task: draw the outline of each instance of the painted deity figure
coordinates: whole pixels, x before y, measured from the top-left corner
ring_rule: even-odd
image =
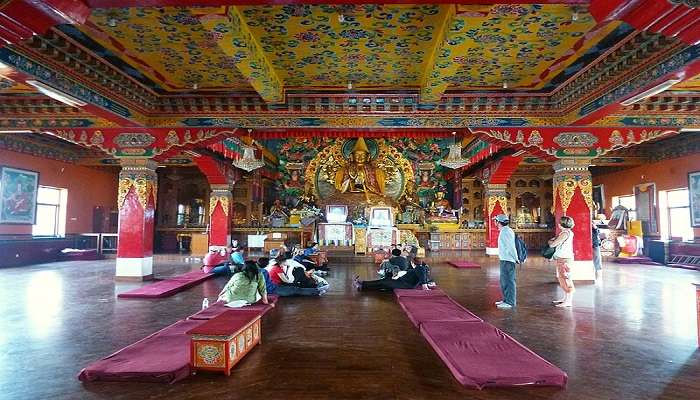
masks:
[[[371,162],[369,150],[362,136],[357,140],[347,163],[339,168],[335,177],[335,186],[337,190],[343,193],[349,192],[354,193],[365,193],[366,196],[371,193],[384,196],[385,182],[386,177],[384,172],[374,167]]]
[[[303,186],[299,170],[291,170],[290,173],[290,178],[284,185],[286,189],[298,188],[302,188]]]
[[[448,200],[444,198],[444,192],[438,191],[435,199],[431,205],[430,209],[433,214],[439,216],[446,214],[452,214],[452,209]]]

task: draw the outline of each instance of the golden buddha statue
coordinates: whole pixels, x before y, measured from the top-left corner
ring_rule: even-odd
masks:
[[[433,215],[440,216],[445,215],[443,214],[448,214],[452,215],[452,209],[448,200],[444,198],[445,193],[441,191],[437,191],[435,195],[436,196],[435,200],[431,204],[430,210]]]
[[[353,193],[365,193],[366,197],[370,193],[383,196],[384,194],[386,176],[384,172],[371,164],[370,157],[370,152],[363,138],[361,137],[357,139],[349,158],[345,165],[341,166],[336,173],[335,178],[335,188],[342,193],[350,192]]]

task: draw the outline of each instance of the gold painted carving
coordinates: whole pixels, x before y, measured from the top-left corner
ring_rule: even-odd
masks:
[[[144,176],[130,176],[126,177],[122,176],[120,178],[118,190],[118,208],[121,209],[128,194],[133,186],[134,190],[143,209],[146,210],[148,205],[148,200],[151,195],[153,198],[153,204],[155,205],[157,201],[157,185],[154,180]]]
[[[489,219],[492,215],[493,211],[495,208],[496,204],[500,203],[502,209],[504,213],[507,212],[507,197],[505,196],[488,196],[488,204],[487,206]]]
[[[223,210],[225,215],[228,216],[229,214],[229,196],[223,195],[212,195],[210,198],[209,216],[212,216],[216,208],[217,204],[221,204]]]
[[[561,201],[562,209],[565,214],[568,210],[568,209],[577,187],[579,188],[584,199],[590,211],[594,208],[592,196],[592,183],[590,179],[586,178],[580,179],[576,179],[573,177],[566,177],[560,180],[555,183],[554,192],[554,198],[553,207],[556,208],[557,199]]]

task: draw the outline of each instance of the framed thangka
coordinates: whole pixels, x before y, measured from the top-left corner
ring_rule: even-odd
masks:
[[[9,167],[0,167],[0,223],[13,224],[35,224],[36,216],[37,197],[39,182],[39,172],[17,169]]]
[[[700,227],[700,171],[688,173],[689,204],[690,206],[691,224],[694,227]]]

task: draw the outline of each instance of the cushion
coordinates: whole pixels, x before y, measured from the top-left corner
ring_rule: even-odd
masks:
[[[174,383],[190,375],[190,337],[186,332],[200,325],[204,321],[194,320],[183,320],[171,325],[133,344],[122,349],[103,359],[89,365],[81,371],[78,377],[81,381],[134,381]]]
[[[457,261],[448,261],[448,265],[449,264],[456,268],[482,268],[479,264],[467,261],[461,260]]]
[[[394,289],[394,293],[397,298],[408,297],[420,297],[443,296],[447,296],[447,294],[437,287],[436,289],[432,289],[427,291],[420,289]]]
[[[422,323],[430,321],[473,321],[480,322],[481,319],[459,304],[447,296],[430,296],[428,297],[402,297],[398,300],[400,305],[414,325],[418,328]]]
[[[213,274],[207,274],[201,271],[192,271],[187,273],[163,280],[145,285],[139,288],[118,294],[118,298],[158,298],[167,297],[191,287],[213,277]]]
[[[505,387],[525,385],[550,386],[565,387],[567,380],[567,374],[539,356],[497,328],[487,323],[459,321],[444,322],[424,322],[420,328],[422,334],[461,384],[469,388],[481,389],[485,387]]]
[[[228,336],[235,334],[254,321],[262,316],[261,312],[256,310],[228,310],[208,320],[203,320],[201,324],[188,331],[187,334],[192,335],[205,335]]]
[[[252,305],[239,308],[233,308],[225,307],[225,303],[221,301],[217,301],[209,306],[209,307],[198,312],[188,317],[188,319],[197,320],[208,320],[221,314],[227,311],[249,311],[251,310],[260,312],[262,316],[274,308],[270,305],[266,305],[259,302]],[[277,303],[279,297],[275,295],[269,295],[268,299],[270,303],[275,304]]]

